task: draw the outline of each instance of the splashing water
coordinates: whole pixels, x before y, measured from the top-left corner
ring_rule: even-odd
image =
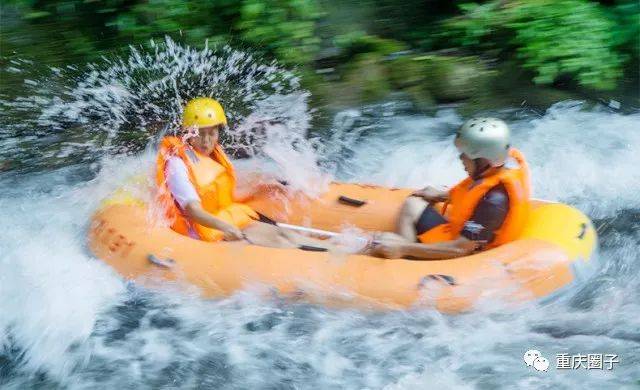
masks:
[[[177,293],[170,287],[149,292],[125,282],[107,266],[90,256],[85,246],[87,220],[100,201],[132,175],[153,170],[153,147],[135,155],[116,152],[137,150],[152,138],[145,129],[161,131],[175,126],[183,99],[200,94],[219,96],[229,108],[232,127],[228,142],[254,158],[236,162],[246,171],[271,167],[282,177],[306,188],[329,176],[318,169],[318,163],[339,179],[416,187],[427,183],[451,184],[464,175],[451,142],[454,130],[463,120],[454,109],[442,109],[434,116],[411,115],[396,103],[343,111],[335,116],[333,125],[308,137],[311,116],[295,77],[273,64],[261,66],[251,56],[226,48],[197,51],[168,41],[148,51],[133,49],[129,57],[112,59],[87,68],[58,70],[41,81],[26,84],[27,97],[2,102],[0,154],[11,163],[11,171],[0,174],[0,297],[0,387],[5,388],[325,388],[549,388],[570,389],[582,386],[617,389],[637,383],[640,360],[639,232],[640,219],[638,114],[623,115],[570,102],[556,105],[540,116],[509,112],[495,113],[508,119],[515,132],[514,143],[530,158],[535,196],[570,202],[596,218],[601,241],[600,271],[584,285],[547,304],[532,303],[517,309],[480,308],[475,312],[451,318],[430,310],[373,313],[353,310],[337,310],[265,298],[249,290],[215,302],[200,299],[195,292]],[[612,370],[555,370],[555,354],[610,353],[619,355],[620,361]],[[532,371],[521,361],[524,351],[537,348],[552,363],[547,373]]]
[[[0,160],[6,160],[4,169],[26,171],[67,164],[71,158],[77,162],[95,162],[106,153],[123,153],[139,151],[162,132],[174,132],[179,126],[179,119],[186,100],[199,96],[211,96],[222,102],[233,128],[222,137],[228,151],[252,156],[261,150],[267,137],[276,135],[286,140],[286,144],[305,144],[311,116],[307,106],[308,93],[300,89],[298,79],[292,72],[282,69],[275,62],[264,65],[251,55],[226,46],[197,50],[180,45],[167,38],[161,46],[152,41],[150,50],[131,47],[129,57],[104,58],[102,62],[82,67],[52,68],[37,80],[25,79],[25,94],[13,100],[0,99],[0,134],[2,138]],[[30,63],[14,60],[5,71],[20,72],[20,64],[29,70]],[[265,152],[276,155],[286,151],[273,147]]]

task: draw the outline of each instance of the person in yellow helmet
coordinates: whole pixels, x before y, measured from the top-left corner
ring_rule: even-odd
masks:
[[[248,206],[237,201],[234,197],[236,178],[233,166],[218,142],[220,134],[227,126],[226,116],[220,103],[212,98],[201,97],[190,100],[184,108],[181,137],[169,136],[162,139],[157,158],[156,179],[160,202],[171,222],[172,229],[181,234],[204,241],[237,240],[250,236],[252,242],[270,246],[295,247],[313,242],[315,247],[318,241],[282,230],[276,226],[257,221],[259,215]]]

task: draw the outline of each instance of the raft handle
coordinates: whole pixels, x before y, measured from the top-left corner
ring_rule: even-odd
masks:
[[[450,276],[451,275],[437,274],[430,274],[423,277],[418,284],[418,288],[423,288],[425,285],[429,280],[433,280],[443,282],[451,286],[456,286],[457,284],[454,277]]]
[[[581,240],[584,239],[587,229],[587,224],[585,223],[581,223],[580,228],[581,229],[579,235],[576,237]]]
[[[367,202],[363,200],[356,199],[341,195],[338,199],[339,202],[343,204],[352,206],[356,207],[360,207],[366,204]]]
[[[326,248],[308,245],[301,245],[297,248],[304,251],[321,252],[326,252],[329,250]]]
[[[163,260],[156,256],[152,254],[147,255],[147,260],[151,263],[157,266],[164,268],[172,268],[175,264],[175,260],[168,258]]]

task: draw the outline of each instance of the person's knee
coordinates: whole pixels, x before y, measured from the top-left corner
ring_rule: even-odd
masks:
[[[401,211],[401,218],[409,220],[413,222],[419,217],[428,205],[426,201],[418,197],[410,196],[404,201]]]

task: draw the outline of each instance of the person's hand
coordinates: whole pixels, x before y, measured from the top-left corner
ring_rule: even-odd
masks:
[[[462,249],[465,253],[471,253],[480,249],[488,242],[485,240],[471,240],[465,239],[463,240],[459,240],[457,244],[456,244],[458,248]]]
[[[469,255],[477,251],[482,249],[487,242],[486,240],[470,240],[463,236],[461,236],[453,241],[448,242],[443,244],[452,249],[458,254],[451,257],[457,257]],[[442,245],[441,243],[437,243],[433,245]]]
[[[226,241],[233,241],[242,240],[244,237],[244,235],[240,229],[233,225],[229,224],[227,224],[227,225],[219,229],[223,232],[224,236],[223,239]]]
[[[374,245],[371,252],[373,255],[389,259],[395,259],[400,258],[404,255],[400,244],[386,241],[382,242],[379,242]]]
[[[428,186],[412,193],[411,196],[421,197],[428,202],[441,202],[447,199],[448,195],[445,189],[440,189],[432,186]]]

